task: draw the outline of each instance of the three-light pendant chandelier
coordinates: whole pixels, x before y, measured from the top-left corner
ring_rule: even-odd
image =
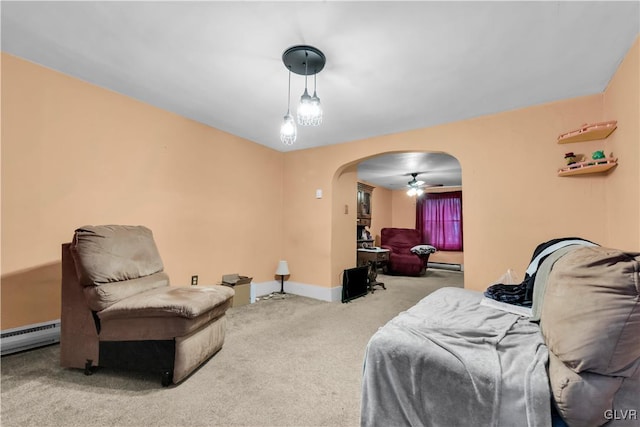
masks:
[[[295,142],[297,135],[297,131],[296,122],[290,112],[291,72],[305,76],[305,89],[296,113],[297,123],[302,126],[318,126],[322,123],[323,117],[323,113],[319,98],[316,92],[316,76],[324,67],[326,61],[323,53],[318,49],[314,47],[306,45],[297,45],[291,47],[284,51],[282,58],[285,67],[289,70],[288,101],[287,113],[284,117],[280,132],[280,138],[283,143],[287,145],[291,145]],[[314,77],[314,91],[313,96],[310,96],[307,89],[307,77],[311,75]]]

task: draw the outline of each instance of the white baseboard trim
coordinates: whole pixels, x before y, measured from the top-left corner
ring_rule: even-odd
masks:
[[[330,302],[341,301],[342,295],[342,286],[339,286],[330,288],[290,281],[284,281],[284,292]],[[250,298],[252,303],[256,302],[256,297],[267,295],[273,292],[279,292],[281,287],[281,282],[275,281],[271,281],[251,284],[251,293]]]

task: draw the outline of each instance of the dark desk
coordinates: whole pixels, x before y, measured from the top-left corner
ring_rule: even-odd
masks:
[[[388,262],[390,250],[385,249],[358,249],[357,254],[357,266],[369,265],[369,289],[373,294],[375,286],[379,286],[386,290],[384,283],[377,281],[377,269],[383,266]]]

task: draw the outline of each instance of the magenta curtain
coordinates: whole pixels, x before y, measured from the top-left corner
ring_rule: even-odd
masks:
[[[416,229],[420,231],[422,235],[422,241],[433,246],[438,250],[447,251],[463,251],[462,216],[462,191],[454,191],[456,192],[434,193],[425,193],[422,197],[418,198],[416,206]]]

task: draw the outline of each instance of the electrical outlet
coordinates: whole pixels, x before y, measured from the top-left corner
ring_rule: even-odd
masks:
[[[191,276],[191,285],[194,286],[198,284],[198,275],[195,275]]]

